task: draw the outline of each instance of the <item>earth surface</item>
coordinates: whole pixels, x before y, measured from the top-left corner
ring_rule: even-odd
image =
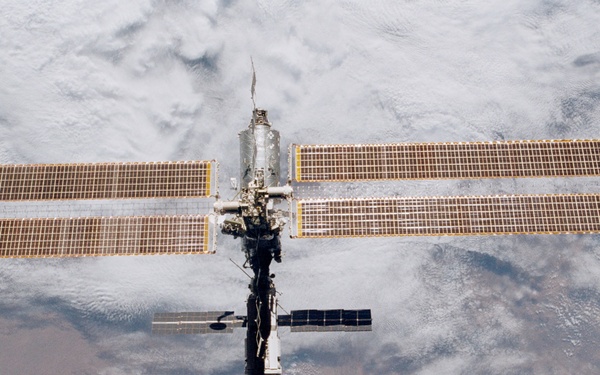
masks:
[[[0,23],[0,163],[48,163],[117,161],[218,160],[221,196],[230,199],[229,178],[239,176],[237,133],[248,125],[251,114],[251,56],[257,73],[256,99],[282,137],[282,151],[290,144],[479,141],[531,139],[600,139],[600,1],[582,0],[267,1],[106,0],[100,1],[2,0]],[[281,329],[282,359],[285,374],[595,374],[600,372],[600,237],[596,235],[516,236],[359,239],[283,240],[284,262],[273,267],[283,309],[371,308],[373,316],[372,333],[294,333]],[[161,311],[245,310],[248,278],[229,261],[244,262],[238,241],[220,237],[216,255],[21,260],[3,259],[0,263],[0,366],[2,374],[194,374],[229,375],[243,372],[244,334],[160,337],[149,334],[152,314]],[[400,181],[393,184],[334,184],[303,192],[317,196],[453,195],[600,192],[599,178],[460,181]],[[28,208],[28,214],[75,215],[86,209],[67,201]],[[27,210],[3,204],[2,215]]]

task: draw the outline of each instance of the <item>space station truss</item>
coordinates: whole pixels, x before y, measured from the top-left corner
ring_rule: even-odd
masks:
[[[341,145],[292,145],[290,149],[290,173],[293,180],[299,182],[399,180],[410,179],[465,179],[527,177],[553,177],[596,176],[600,175],[600,140],[526,140],[517,141],[434,143],[359,144]]]
[[[304,238],[343,237],[422,236],[522,234],[600,233],[600,194],[565,194],[563,195],[510,195],[431,197],[396,197],[353,199],[311,199],[297,200],[293,206],[292,237]]]
[[[0,201],[63,200],[100,199],[131,199],[208,197],[214,195],[216,190],[216,161],[181,161],[179,162],[81,163],[73,164],[24,164],[0,165]]]
[[[183,254],[204,254],[214,252],[214,227],[210,224],[208,215],[175,215],[169,216],[90,217],[68,218],[40,218],[0,219],[0,257],[7,258],[85,257],[90,256],[140,255]]]

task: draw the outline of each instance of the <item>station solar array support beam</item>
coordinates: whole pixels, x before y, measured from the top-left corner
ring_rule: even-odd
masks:
[[[565,195],[504,195],[482,196],[432,197],[398,197],[355,199],[315,199],[299,200],[295,202],[293,236],[303,238],[334,237],[424,236],[468,235],[525,234],[600,233],[600,194],[567,194]]]
[[[152,162],[53,164],[26,164],[0,165],[0,201],[106,199],[188,198],[208,197],[214,194],[216,163],[211,161],[183,161],[181,162]]]
[[[292,145],[290,154],[291,158],[290,170],[294,181],[301,182],[398,180],[409,179],[472,179],[483,178],[600,176],[600,140],[538,140],[532,141],[464,142],[456,143],[414,143],[335,145]]]

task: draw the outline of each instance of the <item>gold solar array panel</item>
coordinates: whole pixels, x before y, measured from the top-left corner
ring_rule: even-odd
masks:
[[[419,179],[456,179],[518,177],[600,176],[600,140],[542,140],[535,141],[462,142],[458,143],[414,143],[347,145],[293,145],[292,150],[292,168],[295,180],[300,182],[321,181],[353,181]]]
[[[550,234],[573,233],[600,233],[600,194],[571,194],[567,195],[513,195],[438,197],[403,197],[391,198],[300,200],[296,202],[295,237],[354,237],[409,236],[473,235],[496,234]]]
[[[104,199],[210,197],[214,170],[213,161],[186,161],[184,162],[146,162],[124,163],[89,163],[67,164],[30,164],[0,165],[0,201],[30,200]]]
[[[0,219],[0,257],[9,258],[72,257],[89,256],[132,255],[210,253],[209,244],[209,225],[208,216],[199,215],[177,216],[84,217],[78,218],[44,218]]]

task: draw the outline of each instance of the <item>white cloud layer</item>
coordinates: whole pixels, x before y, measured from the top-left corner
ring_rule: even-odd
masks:
[[[390,1],[123,1],[30,1],[4,0],[0,32],[0,163],[220,159],[222,187],[238,174],[237,133],[250,121],[250,55],[258,71],[257,100],[281,134],[283,148],[290,143],[333,143],[583,138],[600,138],[600,2],[591,0]],[[499,374],[597,373],[600,367],[596,344],[600,311],[600,255],[597,236],[518,236],[508,237],[284,241],[285,262],[273,268],[285,309],[322,308],[372,308],[375,331],[357,334],[282,334],[283,364],[288,374],[433,374],[444,373]],[[243,331],[226,337],[152,337],[149,333],[151,314],[157,311],[234,309],[243,314],[247,279],[227,258],[244,261],[236,240],[221,239],[218,255],[59,260],[2,260],[0,310],[7,322],[0,322],[1,347],[24,347],[21,357],[11,358],[9,373],[28,373],[27,362],[44,359],[29,338],[38,334],[49,340],[81,340],[81,359],[90,374],[239,374],[243,366]],[[524,181],[402,182],[381,191],[412,195],[598,191],[598,178]],[[336,194],[372,195],[382,193],[377,186],[338,187]],[[69,362],[70,369],[50,368],[51,373],[79,372],[82,364]]]

